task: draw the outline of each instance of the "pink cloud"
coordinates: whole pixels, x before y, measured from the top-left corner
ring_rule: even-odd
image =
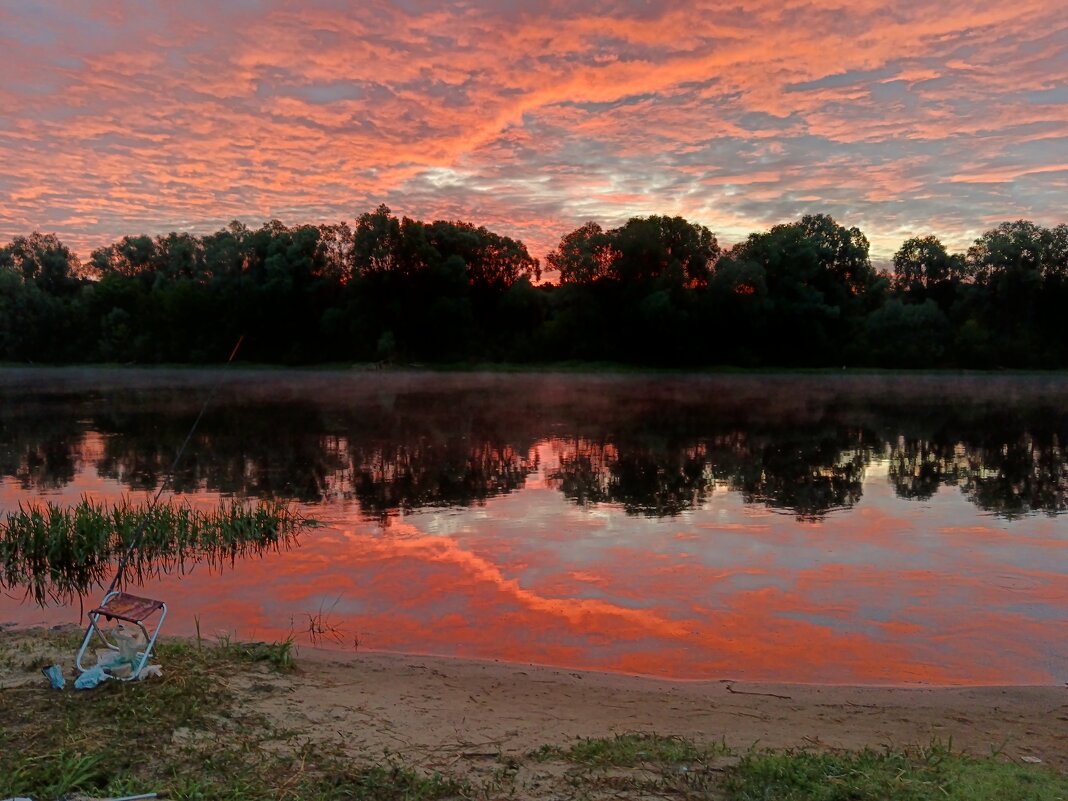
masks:
[[[213,229],[235,216],[252,224],[281,213],[291,222],[350,218],[382,201],[411,216],[467,218],[522,238],[541,256],[566,232],[590,217],[613,225],[633,214],[685,213],[731,241],[759,228],[818,209],[862,226],[883,258],[910,232],[934,230],[950,240],[983,221],[1029,214],[1045,225],[1061,222],[1059,208],[1013,209],[997,186],[1055,186],[1068,120],[1063,92],[1068,73],[1062,42],[1068,23],[1053,1],[906,3],[890,13],[882,3],[689,2],[638,12],[606,13],[591,4],[444,5],[416,15],[381,0],[357,7],[317,1],[299,8],[270,1],[206,13],[207,4],[147,4],[134,15],[119,2],[100,2],[76,13],[58,3],[4,8],[0,37],[7,58],[0,86],[0,241],[36,228],[54,231],[83,254],[126,233]]]

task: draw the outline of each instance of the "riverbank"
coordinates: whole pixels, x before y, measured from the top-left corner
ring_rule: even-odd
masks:
[[[261,761],[277,757],[287,765],[278,782],[313,755],[331,754],[344,765],[402,765],[419,776],[438,776],[492,798],[498,791],[524,798],[557,797],[578,770],[570,755],[576,743],[630,743],[637,736],[639,756],[658,742],[684,744],[682,763],[667,770],[725,775],[752,749],[801,749],[812,754],[833,756],[869,748],[901,754],[927,754],[932,746],[979,758],[996,754],[996,763],[1063,783],[1068,772],[1068,687],[895,688],[749,684],[729,681],[679,682],[532,666],[386,654],[331,652],[287,644],[202,646],[172,639],[160,653],[164,676],[138,685],[110,685],[85,693],[47,691],[38,666],[59,660],[71,677],[72,635],[33,630],[0,634],[0,737],[13,739],[0,752],[17,753],[15,740],[70,757],[91,746],[100,729],[76,730],[96,711],[110,710],[116,722],[145,708],[157,710],[144,721],[164,750],[187,755],[221,737],[228,743],[250,741],[245,750]],[[43,744],[63,728],[70,732],[74,721],[74,739]],[[126,720],[120,727],[128,736],[137,726]],[[647,774],[652,756],[638,759]],[[181,715],[168,705],[189,707]]]
[[[414,756],[477,746],[517,755],[545,744],[638,730],[727,743],[732,749],[745,749],[755,744],[771,748],[815,747],[852,749],[885,745],[924,745],[940,740],[977,755],[998,751],[1015,760],[1029,755],[1068,771],[1068,687],[903,688],[760,684],[726,681],[676,682],[585,671],[388,654],[340,654],[300,648],[301,674],[283,677],[284,694],[262,707],[279,720],[306,719],[312,726],[328,724],[369,750],[399,749]]]

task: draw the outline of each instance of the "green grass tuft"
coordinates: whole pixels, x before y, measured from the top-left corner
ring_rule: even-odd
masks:
[[[10,776],[0,781],[0,785],[34,787],[41,798],[58,798],[75,791],[90,791],[104,786],[107,779],[103,766],[103,756],[99,754],[87,754],[62,750],[55,752],[32,756],[15,765]]]
[[[229,645],[237,658],[253,662],[266,662],[279,670],[290,670],[294,668],[294,637],[291,636],[284,640],[271,643],[262,642],[233,644]]]

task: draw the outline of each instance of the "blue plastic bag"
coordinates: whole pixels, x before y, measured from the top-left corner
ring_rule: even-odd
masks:
[[[42,672],[49,681],[52,688],[60,690],[64,689],[65,685],[65,680],[60,665],[53,665],[42,669]]]
[[[84,672],[75,680],[75,689],[91,689],[111,677],[105,671],[103,666],[99,664],[90,668]]]

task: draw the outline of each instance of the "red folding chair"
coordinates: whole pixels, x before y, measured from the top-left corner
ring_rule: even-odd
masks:
[[[165,602],[131,595],[117,590],[107,594],[100,605],[87,613],[89,622],[84,639],[76,657],[76,667],[81,674],[90,669],[82,665],[82,659],[95,633],[107,648],[113,651],[120,651],[119,643],[109,637],[99,624],[100,618],[104,618],[109,623],[113,620],[119,620],[133,624],[138,627],[144,638],[144,649],[137,651],[131,663],[131,673],[127,676],[112,676],[127,681],[137,679],[147,664],[166,615],[167,609]],[[158,616],[150,634],[145,622]]]

